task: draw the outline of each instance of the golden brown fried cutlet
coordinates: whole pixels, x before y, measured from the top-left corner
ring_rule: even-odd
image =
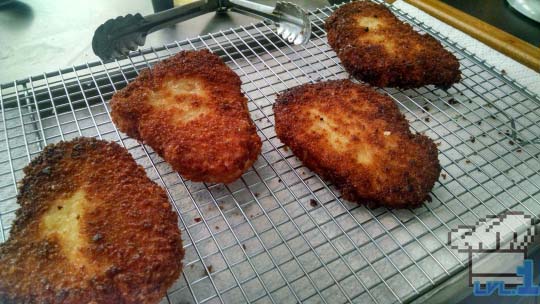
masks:
[[[219,57],[206,50],[199,51],[184,51],[155,65],[151,70],[145,70],[128,86],[114,95],[111,102],[112,110],[112,118],[117,127],[128,135],[149,145],[177,171],[185,177],[193,181],[229,183],[237,179],[252,165],[257,158],[261,148],[261,141],[256,132],[255,126],[249,115],[246,99],[240,91],[241,80]]]
[[[338,9],[327,19],[325,26],[328,36],[328,42],[337,54],[345,68],[351,75],[358,79],[379,87],[418,87],[431,84],[447,88],[461,79],[458,60],[435,39],[427,34],[420,34],[414,31],[412,27],[396,18],[384,5],[366,1],[359,1],[344,5]]]
[[[426,199],[440,173],[437,148],[433,141],[426,136],[410,132],[408,122],[391,99],[364,85],[356,84],[348,80],[337,80],[299,86],[286,91],[278,96],[274,107],[276,132],[281,141],[290,147],[294,154],[309,168],[335,184],[346,200],[378,204],[396,208],[417,206]]]
[[[176,214],[172,210],[164,190],[148,178],[143,168],[138,166],[127,151],[115,143],[86,138],[79,138],[74,140],[47,146],[41,154],[24,169],[25,176],[21,183],[17,200],[20,205],[8,241],[0,246],[0,303],[157,303],[179,276],[182,266],[181,261],[184,255]]]

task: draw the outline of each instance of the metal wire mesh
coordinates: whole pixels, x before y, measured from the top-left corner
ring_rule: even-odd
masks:
[[[540,213],[540,150],[537,145],[540,132],[540,101],[537,97],[439,33],[399,10],[391,8],[399,18],[414,25],[417,30],[435,36],[460,59],[463,80],[446,91],[431,86],[410,90],[384,89],[400,107],[414,131],[425,133],[438,143],[443,172],[431,195],[432,201],[416,209],[389,210],[385,208],[371,209],[342,200],[338,191],[302,165],[275,136],[272,106],[276,92],[293,86],[320,80],[348,77],[327,42],[322,24],[335,8],[329,7],[310,13],[314,28],[312,40],[305,47],[286,44],[265,22],[207,35],[132,54],[128,59],[108,63],[94,62],[5,84],[0,87],[0,242],[7,239],[16,208],[17,181],[23,177],[22,168],[48,144],[80,136],[93,136],[122,143],[146,170],[149,176],[165,188],[178,213],[186,252],[183,275],[170,289],[163,303],[217,303],[221,302],[288,303],[292,302],[337,303],[345,302],[374,303],[406,302],[415,298],[467,266],[467,256],[454,251],[446,244],[448,231],[460,224],[470,225],[488,214],[498,214],[507,210],[520,210],[537,217]],[[181,50],[207,48],[220,55],[229,66],[239,74],[243,82],[242,88],[249,99],[249,109],[263,143],[262,152],[257,161],[238,181],[228,185],[196,183],[185,180],[149,148],[120,133],[111,122],[109,103],[112,94],[134,79],[141,70]]]

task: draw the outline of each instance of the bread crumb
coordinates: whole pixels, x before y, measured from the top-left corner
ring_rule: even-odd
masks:
[[[213,273],[213,267],[212,265],[208,265],[206,269],[206,275],[211,275],[209,274]]]
[[[453,98],[452,98],[448,100],[448,103],[452,105],[460,104],[459,103],[459,102]]]

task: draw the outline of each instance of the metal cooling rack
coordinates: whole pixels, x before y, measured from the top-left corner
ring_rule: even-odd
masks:
[[[399,18],[414,25],[418,31],[432,34],[459,58],[464,79],[446,91],[430,86],[412,90],[384,89],[399,105],[414,131],[425,133],[438,143],[443,173],[431,193],[432,201],[416,209],[390,210],[383,208],[371,209],[342,200],[338,191],[302,165],[276,137],[272,110],[275,94],[283,89],[318,80],[348,77],[326,40],[323,23],[336,7],[314,10],[310,16],[314,26],[313,38],[306,46],[289,46],[266,23],[259,23],[170,44],[158,49],[149,49],[132,54],[130,58],[110,63],[93,62],[5,84],[0,87],[0,242],[7,239],[16,208],[17,181],[23,177],[22,168],[48,144],[81,136],[92,136],[120,142],[147,171],[150,177],[164,187],[178,212],[186,252],[183,274],[169,291],[163,303],[269,303],[339,303],[343,302],[374,303],[406,302],[417,298],[467,266],[467,256],[454,251],[446,244],[448,232],[459,225],[468,225],[489,214],[498,214],[507,210],[521,210],[536,217],[540,214],[540,150],[538,146],[540,130],[540,99],[441,34],[401,11],[391,7]],[[149,148],[120,133],[111,122],[109,103],[112,94],[134,79],[141,70],[181,50],[207,48],[220,55],[242,78],[243,90],[249,99],[249,109],[263,143],[262,152],[254,166],[239,180],[229,185],[194,183],[183,179]]]

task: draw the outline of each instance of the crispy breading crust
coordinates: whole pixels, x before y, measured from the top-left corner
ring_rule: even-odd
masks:
[[[50,145],[24,169],[25,176],[21,183],[17,200],[20,205],[8,241],[0,246],[0,303],[157,303],[179,276],[182,266],[181,261],[184,255],[176,214],[172,210],[164,190],[148,178],[143,168],[138,166],[127,151],[115,143],[86,138],[79,138],[71,141]],[[45,236],[40,224],[53,203],[80,190],[84,191],[88,204],[84,206],[85,213],[76,216],[81,228],[79,237],[89,244],[79,251],[89,261],[88,268],[75,264],[65,255],[57,235]],[[92,274],[90,268],[98,270]],[[56,206],[60,211],[63,206]]]
[[[408,122],[391,99],[364,85],[356,84],[348,80],[337,80],[299,86],[288,90],[278,95],[274,107],[276,131],[277,135],[308,168],[334,183],[346,200],[383,205],[396,208],[417,206],[426,199],[441,171],[436,145],[427,136],[410,133]]]
[[[346,4],[339,8],[327,19],[325,26],[328,36],[328,42],[337,54],[346,70],[353,76],[358,79],[380,87],[400,87],[404,88],[417,87],[432,84],[443,87],[448,87],[460,80],[461,76],[459,68],[459,63],[455,56],[443,48],[439,42],[428,34],[420,34],[414,31],[412,27],[396,18],[384,5],[366,1],[359,1]]]
[[[240,91],[241,79],[219,57],[206,50],[199,51],[184,51],[155,65],[151,70],[145,70],[124,89],[114,95],[111,102],[113,121],[119,129],[135,139],[141,140],[150,146],[169,163],[177,171],[185,177],[193,181],[216,182],[228,183],[237,179],[252,165],[257,158],[261,148],[261,141],[256,132],[255,126],[249,115],[246,99]],[[206,113],[187,122],[175,121],[176,109],[157,109],[150,105],[151,93],[164,91],[165,82],[194,78],[194,84],[200,86],[205,97],[201,98],[190,96],[174,96],[176,105],[181,106],[195,100],[188,113],[199,110]]]

